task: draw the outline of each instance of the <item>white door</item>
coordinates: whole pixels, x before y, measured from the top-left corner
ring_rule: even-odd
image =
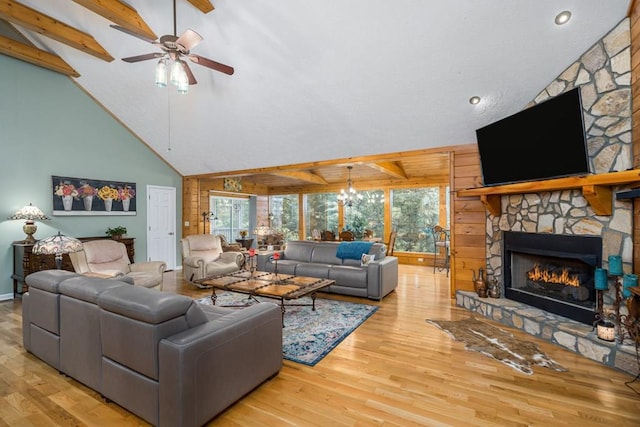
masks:
[[[165,261],[167,264],[167,270],[173,270],[176,265],[176,189],[172,187],[151,186],[147,186],[148,201],[147,206],[148,217],[147,220],[148,225],[147,242],[147,261]]]

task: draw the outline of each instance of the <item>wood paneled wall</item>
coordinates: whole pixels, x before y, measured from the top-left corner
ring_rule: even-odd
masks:
[[[486,210],[478,197],[457,197],[457,190],[482,186],[480,162],[476,143],[455,148],[452,152],[451,173],[451,253],[451,297],[455,298],[455,290],[473,290],[472,272],[486,266],[486,247],[485,243],[486,223]]]

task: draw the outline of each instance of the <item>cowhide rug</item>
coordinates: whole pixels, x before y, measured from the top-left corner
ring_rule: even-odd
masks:
[[[465,349],[478,352],[491,357],[527,375],[533,374],[532,365],[547,367],[557,371],[566,371],[568,370],[543,353],[535,343],[518,339],[509,332],[473,317],[465,319],[453,321],[443,320],[433,320],[427,319],[426,321],[448,333],[453,339],[465,343]]]

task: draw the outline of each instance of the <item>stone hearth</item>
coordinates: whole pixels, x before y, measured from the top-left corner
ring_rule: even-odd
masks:
[[[635,346],[629,339],[621,344],[600,340],[591,326],[526,305],[522,303],[504,298],[481,298],[474,292],[456,291],[456,304],[478,314],[507,326],[521,330],[531,335],[557,345],[565,349],[607,366],[620,370],[635,376],[639,373],[640,367],[637,359]]]

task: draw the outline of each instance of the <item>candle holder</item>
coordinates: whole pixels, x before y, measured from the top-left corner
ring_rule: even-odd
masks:
[[[280,253],[279,252],[275,252],[272,256],[272,258],[275,264],[274,268],[274,272],[273,281],[276,284],[280,283],[280,279],[278,275],[278,261],[280,257]]]
[[[257,267],[254,262],[255,256],[255,248],[254,250],[253,248],[248,250],[249,267],[250,275],[250,279],[253,279]]]
[[[618,255],[609,255],[608,259],[609,267],[609,274],[613,276],[622,276],[623,274],[622,258]]]
[[[594,285],[596,292],[597,303],[596,308],[596,323],[603,318],[604,298],[604,291],[608,290],[608,273],[606,269],[602,268],[596,268],[594,274]]]
[[[614,309],[615,319],[614,321],[618,336],[618,342],[622,344],[624,337],[624,332],[622,329],[621,317],[620,312],[620,307],[622,300],[622,285],[621,278],[624,276],[620,275],[612,275],[615,280],[614,287],[615,285],[615,292]]]
[[[638,286],[638,276],[635,274],[625,274],[623,277],[623,287],[622,294],[624,298],[629,298],[631,295],[631,291],[629,288]]]

